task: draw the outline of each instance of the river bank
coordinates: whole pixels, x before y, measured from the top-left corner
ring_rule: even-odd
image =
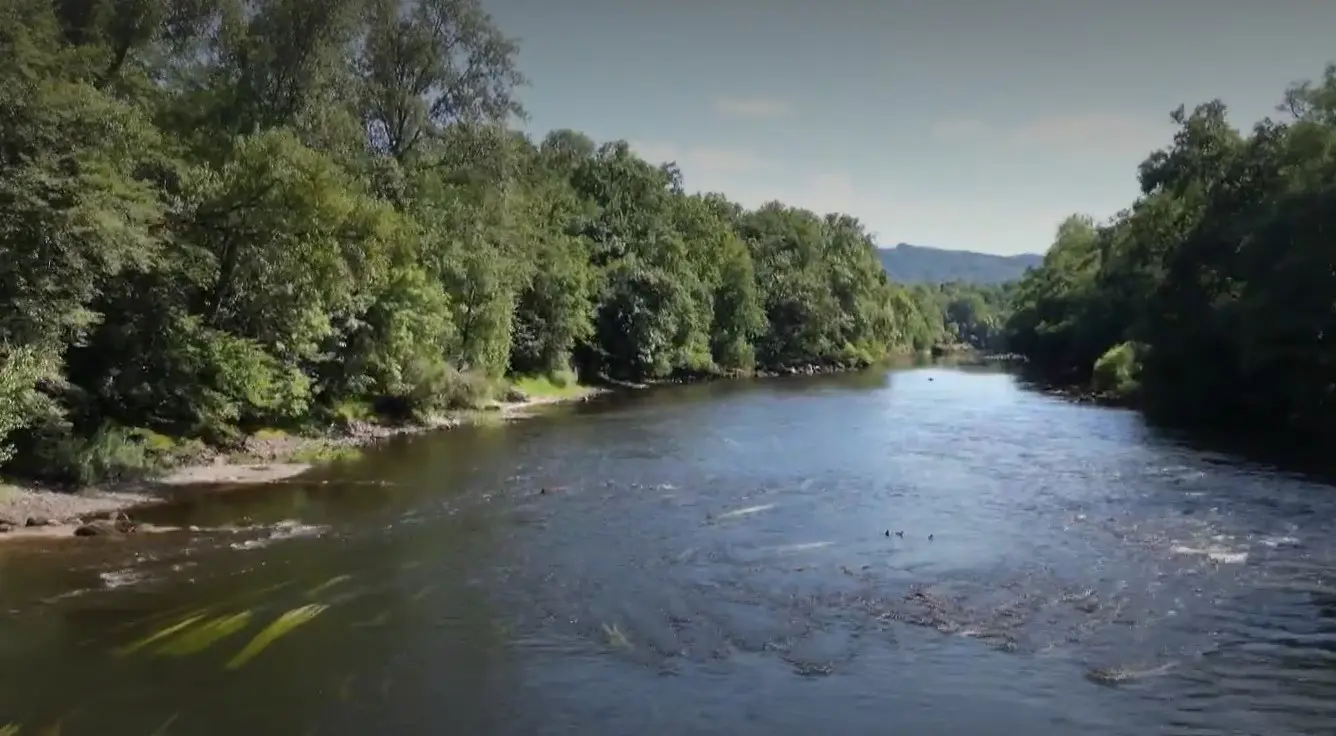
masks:
[[[268,431],[247,437],[239,451],[210,450],[158,477],[140,481],[97,486],[74,491],[21,483],[0,485],[0,541],[174,531],[128,521],[136,509],[166,503],[185,493],[225,491],[239,487],[276,483],[296,478],[319,465],[355,455],[358,449],[395,436],[443,430],[475,422],[521,420],[545,406],[586,400],[612,391],[633,390],[743,378],[768,379],[790,376],[813,376],[863,370],[869,366],[834,364],[807,364],[768,370],[758,370],[736,375],[715,373],[639,382],[619,381],[603,377],[597,382],[557,393],[529,396],[516,400],[492,402],[487,407],[438,416],[420,424],[385,425],[362,421],[350,422],[337,434],[307,436]]]
[[[131,522],[134,510],[167,502],[185,492],[213,492],[292,479],[325,462],[354,454],[357,449],[395,436],[443,430],[481,421],[508,421],[530,417],[543,406],[587,400],[611,390],[603,387],[584,386],[560,395],[528,397],[518,401],[498,402],[483,409],[440,416],[418,425],[380,425],[367,422],[351,422],[339,435],[305,436],[269,432],[250,436],[240,452],[215,452],[152,479],[70,491],[33,485],[0,483],[0,542],[82,536],[102,536],[140,532],[171,531]]]
[[[1061,398],[1074,404],[1087,404],[1110,408],[1118,408],[1133,409],[1137,408],[1137,403],[1134,397],[1112,391],[1102,391],[1093,389],[1087,386],[1075,385],[1066,386],[1060,385],[1036,385],[1037,389],[1044,394]]]

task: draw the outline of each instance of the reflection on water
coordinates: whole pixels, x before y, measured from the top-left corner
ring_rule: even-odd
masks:
[[[555,410],[537,419],[392,441],[360,461],[331,466],[295,482],[192,498],[154,512],[153,522],[200,527],[200,532],[1,548],[0,731],[80,733],[768,733],[926,733],[1329,733],[1336,724],[1336,584],[1332,584],[1335,502],[1328,488],[1150,430],[1131,412],[1076,406],[1019,389],[1005,373],[937,368],[652,390]]]

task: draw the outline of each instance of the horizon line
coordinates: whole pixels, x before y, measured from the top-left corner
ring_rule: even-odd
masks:
[[[935,246],[922,245],[901,241],[891,245],[876,244],[876,250],[894,250],[901,246],[942,251],[946,251],[1002,258],[1011,258],[1025,256],[1043,257],[1044,253],[1035,251],[1026,251],[1010,254],[1004,254],[992,253],[961,247]]]

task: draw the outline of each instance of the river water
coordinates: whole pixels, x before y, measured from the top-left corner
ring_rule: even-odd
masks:
[[[1185,444],[1148,428],[1135,413],[1071,404],[1024,389],[1007,373],[932,367],[831,377],[726,383],[640,392],[553,410],[533,419],[400,440],[292,483],[206,496],[156,512],[153,520],[200,526],[204,532],[0,548],[0,719],[31,733],[98,734],[941,734],[1324,734],[1336,731],[1336,494],[1316,481]]]

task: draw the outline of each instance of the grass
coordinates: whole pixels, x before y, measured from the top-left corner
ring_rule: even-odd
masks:
[[[573,399],[584,395],[590,391],[587,387],[580,385],[572,373],[565,372],[547,376],[521,376],[514,378],[511,382],[512,386],[532,399]]]
[[[347,445],[326,445],[316,443],[290,453],[288,462],[307,464],[315,464],[338,461],[348,461],[360,458],[362,453],[359,448]]]

